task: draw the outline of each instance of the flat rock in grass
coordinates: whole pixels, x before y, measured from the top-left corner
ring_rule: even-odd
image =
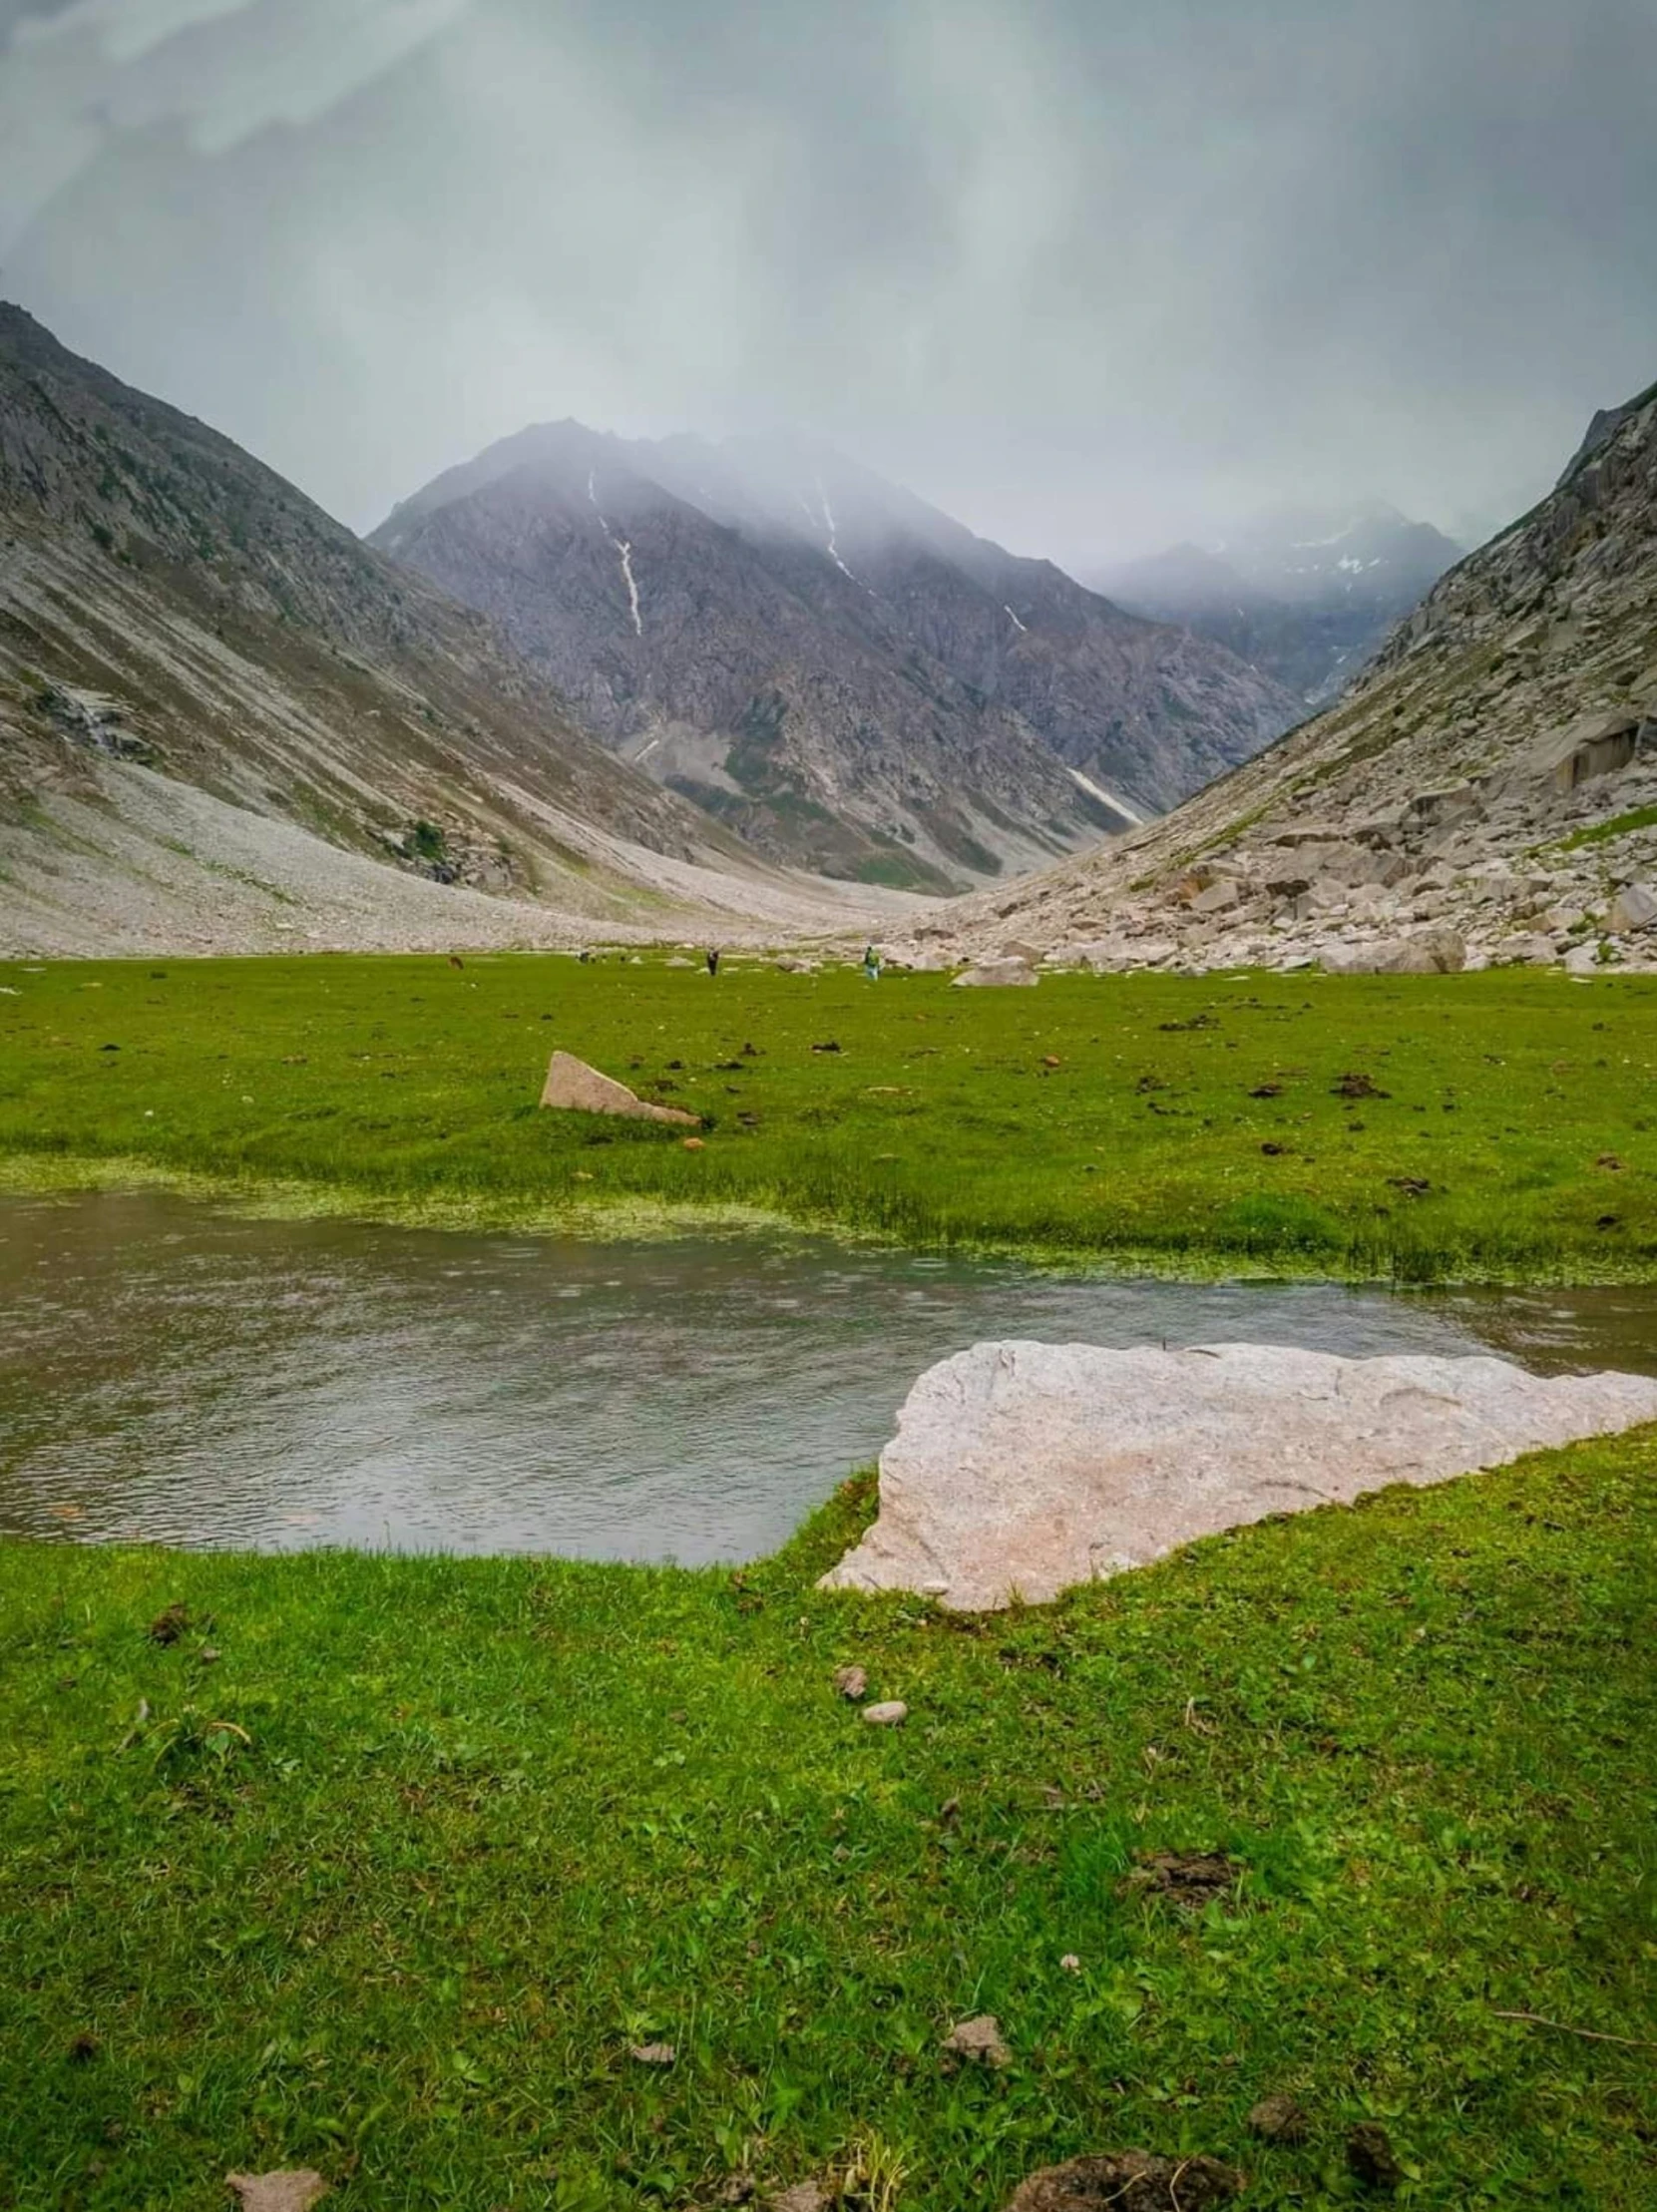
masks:
[[[871,1726],[892,1727],[900,1725],[907,1719],[908,1705],[898,1699],[867,1705],[862,1709],[862,1719]]]
[[[841,1696],[853,1702],[861,1702],[866,1695],[868,1686],[866,1670],[858,1665],[847,1665],[836,1669],[833,1676],[834,1686]]]
[[[1204,2155],[1170,2159],[1131,2149],[1120,2153],[1083,2157],[1037,2171],[1019,2186],[1006,2212],[1102,2212],[1107,2205],[1114,2212],[1205,2212],[1234,2198],[1243,2187],[1243,2175]]]
[[[630,1089],[564,1051],[553,1052],[540,1104],[544,1107],[600,1113],[695,1127],[700,1125],[698,1115],[640,1100]]]
[[[819,2183],[809,2180],[794,2185],[767,2199],[766,2212],[829,2212],[831,2198]]]
[[[629,2054],[635,2063],[656,2068],[670,2068],[676,2062],[676,2047],[670,2043],[658,2041],[630,2046]]]
[[[308,2212],[328,2191],[328,2184],[319,2173],[309,2169],[276,2171],[257,2175],[234,2173],[226,2175],[226,2185],[238,2198],[244,2212]]]
[[[1548,1448],[1657,1420],[1657,1379],[1615,1373],[1541,1378],[1493,1357],[1395,1356],[1357,1360],[1292,1347],[1233,1344],[1172,1350],[989,1341],[932,1366],[912,1388],[880,1463],[878,1519],[822,1581],[825,1588],[922,1592],[954,1610],[982,1610],[1050,1599],[1067,1587],[1146,1563],[1191,1541],[1272,1516],[1352,1500],[1395,1483],[1429,1485]]]

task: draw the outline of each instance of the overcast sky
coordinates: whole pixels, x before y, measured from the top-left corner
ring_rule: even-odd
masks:
[[[1548,486],[1593,410],[1657,378],[1657,0],[0,0],[0,289],[117,373],[215,423],[360,529],[442,468],[528,421],[569,415],[625,432],[793,427],[823,435],[1005,542],[1078,566],[1197,535],[1261,505],[1382,497],[1461,534],[1496,526]]]

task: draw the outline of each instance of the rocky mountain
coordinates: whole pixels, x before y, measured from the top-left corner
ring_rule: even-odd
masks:
[[[1094,966],[1198,970],[1236,966],[1425,969],[1524,961],[1589,973],[1611,966],[1657,969],[1657,385],[1603,418],[1550,496],[1446,576],[1335,705],[1161,821],[998,898],[961,902],[909,950],[991,954],[1013,936],[1031,949]]]
[[[1410,521],[1392,507],[1373,502],[1353,512],[1282,511],[1261,517],[1212,550],[1188,544],[1100,575],[1096,582],[1123,606],[1161,621],[1181,624],[1264,670],[1290,690],[1303,707],[1332,698],[1377,652],[1390,631],[1460,557],[1460,548],[1432,525]]]
[[[1294,702],[1271,681],[1205,641],[1125,614],[1045,562],[1017,558],[829,449],[788,441],[620,440],[566,422],[529,429],[442,476],[397,509],[370,542],[496,620],[519,651],[552,678],[608,742],[771,855],[841,876],[939,890],[1041,863],[1167,806],[1250,753],[1294,716]]]
[[[844,900],[767,878],[730,834],[584,735],[545,678],[515,658],[484,619],[383,558],[227,439],[71,354],[21,309],[0,305],[0,947],[78,950],[171,943],[513,941],[597,921],[661,929],[677,909],[760,911],[781,920],[844,915]]]

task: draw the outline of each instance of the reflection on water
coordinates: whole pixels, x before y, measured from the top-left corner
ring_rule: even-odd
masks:
[[[97,1195],[66,1202],[0,1199],[0,1533],[281,1548],[325,1544],[696,1561],[751,1557],[775,1547],[851,1468],[874,1457],[912,1380],[932,1361],[989,1335],[1117,1345],[1249,1338],[1355,1353],[1494,1348],[1538,1366],[1657,1368],[1657,1295],[1639,1288],[1403,1297],[1326,1285],[1185,1285],[1145,1279],[1073,1278],[797,1240],[692,1239],[627,1245],[225,1217],[162,1195]]]

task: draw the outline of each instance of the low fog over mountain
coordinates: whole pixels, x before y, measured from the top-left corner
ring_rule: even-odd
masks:
[[[1537,500],[1592,411],[1642,386],[1657,355],[1657,161],[1650,121],[1657,20],[1649,0],[1390,0],[1386,8],[1224,0],[847,0],[838,8],[578,0],[0,0],[0,284],[80,352],[216,425],[359,530],[445,466],[532,421],[567,415],[633,434],[805,427],[1014,550],[1053,558],[1074,572],[1222,534],[1225,519],[1287,501],[1340,509],[1376,495],[1472,543]]]
[[[1279,685],[1205,639],[1128,616],[1048,563],[1018,558],[822,444],[779,439],[624,441],[568,422],[529,429],[442,476],[397,509],[371,542],[491,617],[606,740],[774,856],[862,879],[937,890],[1046,860],[1170,805],[1251,753],[1295,718],[1296,703]]]
[[[1290,688],[1304,703],[1319,704],[1350,680],[1445,572],[1460,558],[1461,549],[1431,524],[1413,522],[1383,502],[1369,502],[1353,510],[1284,509],[1260,516],[1208,548],[1183,543],[1159,555],[1104,571],[1093,581],[1123,605],[1158,620],[1180,623],[1228,648]]]

